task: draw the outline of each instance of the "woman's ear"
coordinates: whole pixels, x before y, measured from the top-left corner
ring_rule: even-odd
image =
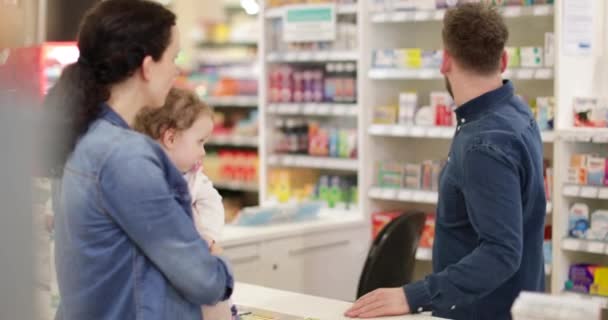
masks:
[[[152,57],[148,55],[144,59],[141,66],[141,74],[142,78],[146,81],[149,81],[151,77],[153,64],[154,64],[154,61]]]

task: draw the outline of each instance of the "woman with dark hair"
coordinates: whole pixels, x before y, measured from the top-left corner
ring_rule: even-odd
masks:
[[[106,0],[87,13],[81,25],[78,38],[80,57],[77,63],[67,67],[58,82],[50,91],[44,106],[62,126],[61,139],[53,145],[52,169],[61,179],[59,196],[55,199],[56,261],[61,300],[57,319],[201,319],[200,306],[214,304],[229,297],[233,287],[233,279],[228,267],[221,259],[210,254],[208,246],[199,236],[191,219],[191,203],[186,182],[156,142],[130,129],[137,113],[144,107],[162,107],[178,70],[174,62],[179,51],[178,36],[174,14],[158,4],[145,0]]]

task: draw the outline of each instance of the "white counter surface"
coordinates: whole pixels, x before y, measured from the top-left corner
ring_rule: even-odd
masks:
[[[308,317],[323,320],[345,320],[349,319],[342,314],[351,306],[351,303],[306,295],[278,290],[242,283],[236,283],[233,299],[234,304],[295,316],[306,318]],[[441,319],[425,315],[410,315],[402,316],[380,318],[376,320],[428,320]]]
[[[333,210],[322,212],[317,220],[279,224],[275,224],[267,226],[238,226],[228,225],[224,228],[222,237],[219,243],[224,247],[234,246],[256,242],[270,240],[316,232],[320,232],[335,229],[339,229],[362,226],[366,223],[360,213],[355,211],[342,211]]]

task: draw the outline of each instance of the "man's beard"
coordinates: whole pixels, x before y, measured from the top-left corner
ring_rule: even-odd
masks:
[[[447,77],[444,76],[445,81],[445,85],[448,92],[452,98],[453,100],[454,98],[454,97],[451,85]]]

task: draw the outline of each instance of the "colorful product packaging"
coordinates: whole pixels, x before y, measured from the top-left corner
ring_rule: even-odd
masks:
[[[585,239],[590,226],[589,219],[589,208],[587,204],[583,203],[574,203],[570,209],[569,216],[569,236],[574,238],[578,238]]]
[[[520,49],[521,67],[530,67],[534,68],[537,67],[541,67],[544,65],[544,61],[543,48],[539,47],[521,47]]]

